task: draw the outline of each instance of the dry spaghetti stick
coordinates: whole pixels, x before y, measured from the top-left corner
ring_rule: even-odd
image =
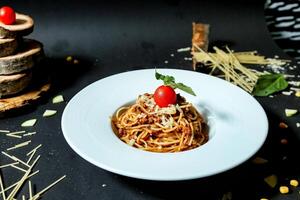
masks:
[[[8,197],[8,200],[13,199],[11,198],[15,198],[14,197],[19,190],[20,188],[23,184],[27,178],[32,169],[38,160],[39,160],[40,156],[40,154],[35,160],[33,163],[26,172],[18,183],[12,191]]]
[[[30,155],[30,156],[26,163],[29,164],[31,160],[35,154],[38,148],[40,148],[42,145],[41,144],[39,145],[33,149],[28,153],[27,152],[27,156]]]
[[[28,167],[30,167],[30,165],[29,165],[23,161],[18,158],[14,156],[12,156],[3,151],[2,150],[2,154],[3,154],[15,161],[19,162]]]
[[[18,131],[14,132],[11,132],[7,134],[6,135],[6,136],[18,138],[22,138],[23,137],[17,134],[21,134],[26,132],[25,131]]]
[[[36,151],[34,151],[30,156],[26,163],[29,164],[35,154]]]
[[[25,136],[30,136],[36,134],[36,132],[29,132],[25,134],[22,135]]]
[[[22,138],[22,136],[16,135],[5,134],[7,135],[5,136],[17,138]]]
[[[28,156],[33,153],[43,145],[41,144],[39,144],[39,145],[26,154]]]
[[[2,176],[0,172],[0,188],[2,192],[3,190],[2,195],[3,200],[6,200],[6,196],[4,190],[3,181],[2,180]]]
[[[7,149],[7,151],[13,150],[21,147],[27,146],[31,141],[30,139],[29,141],[28,141],[21,143],[18,144],[14,146]]]
[[[26,172],[26,170],[20,167],[13,165],[10,166],[12,167],[19,170],[23,172]]]
[[[18,181],[13,184],[4,189],[5,190],[0,191],[0,193],[3,193],[8,190],[12,188],[18,184],[20,182]],[[38,170],[34,172],[28,176],[26,180],[30,178],[40,172],[38,171],[40,170]]]
[[[37,199],[44,193],[52,187],[62,180],[67,176],[65,175],[63,176],[48,186],[39,192],[35,195],[33,196],[32,200],[36,200]]]
[[[0,166],[0,170],[2,168],[8,167],[12,165],[19,164],[19,162],[13,162],[15,163],[11,163],[3,165]]]
[[[22,200],[26,200],[25,195],[22,195]]]
[[[32,199],[32,185],[30,179],[28,183],[29,185],[29,199]]]
[[[8,130],[0,130],[0,133],[10,133],[10,131]]]
[[[13,135],[25,133],[27,131],[22,130],[24,131],[20,131],[10,132],[7,134]]]

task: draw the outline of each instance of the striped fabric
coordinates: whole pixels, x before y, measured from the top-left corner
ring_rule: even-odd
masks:
[[[270,32],[272,37],[283,51],[296,59],[298,64],[300,64],[300,0],[267,0],[265,7],[265,15],[267,26]]]

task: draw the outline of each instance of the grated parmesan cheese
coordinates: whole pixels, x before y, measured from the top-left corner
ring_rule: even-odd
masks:
[[[289,84],[296,87],[300,87],[300,81],[288,81]]]
[[[131,139],[128,144],[131,146],[133,146],[135,142],[135,140],[133,139]]]
[[[191,47],[185,47],[187,48],[183,48],[177,49],[177,52],[184,52],[192,50],[191,49]]]
[[[288,96],[289,96],[294,92],[292,91],[283,91],[282,94]]]
[[[169,114],[171,115],[176,113],[176,107],[173,105],[168,106],[170,107],[165,107],[161,108],[158,106],[154,107],[156,108],[156,112],[159,114]]]
[[[174,124],[174,120],[173,117],[170,117],[169,119],[164,116],[166,115],[162,115],[161,118],[161,123],[164,127],[168,128],[172,128]]]

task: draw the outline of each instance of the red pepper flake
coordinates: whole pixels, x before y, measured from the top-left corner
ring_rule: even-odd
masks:
[[[280,128],[288,128],[288,125],[286,123],[282,122],[280,122],[279,125]]]
[[[288,140],[284,138],[280,140],[280,143],[284,145],[288,144]]]

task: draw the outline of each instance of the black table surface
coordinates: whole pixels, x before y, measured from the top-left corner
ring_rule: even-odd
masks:
[[[215,44],[228,45],[236,51],[256,50],[261,54],[270,57],[277,56],[288,58],[273,41],[266,26],[264,15],[264,1],[170,1],[109,1],[104,2],[93,0],[78,1],[66,0],[57,1],[45,0],[8,1],[4,0],[0,5],[9,5],[19,12],[31,15],[35,22],[35,30],[29,37],[43,42],[52,81],[52,90],[42,101],[28,109],[16,112],[0,119],[0,129],[23,130],[20,124],[27,119],[35,118],[38,120],[36,125],[25,130],[36,131],[36,135],[30,137],[32,143],[15,154],[25,158],[24,153],[39,144],[43,145],[39,151],[41,158],[36,168],[40,170],[39,174],[32,178],[35,191],[39,191],[53,181],[66,173],[67,177],[43,196],[44,200],[97,199],[199,199],[211,200],[228,199],[223,194],[231,194],[233,199],[259,199],[263,197],[271,199],[300,199],[299,188],[289,186],[289,179],[300,179],[300,166],[298,161],[299,131],[295,123],[300,121],[299,115],[289,118],[284,115],[284,108],[299,108],[300,103],[297,97],[279,94],[272,98],[265,97],[257,98],[267,113],[270,127],[267,140],[259,152],[255,156],[265,157],[269,162],[263,165],[255,165],[250,160],[226,172],[209,177],[187,181],[163,182],[141,180],[114,174],[97,167],[84,160],[71,149],[64,138],[61,128],[61,116],[66,105],[73,96],[87,85],[107,76],[126,71],[156,67],[192,70],[192,62],[183,58],[191,56],[188,52],[178,53],[176,49],[191,46],[192,22],[197,21],[210,24],[211,28],[209,37],[211,46]],[[3,169],[2,174],[7,185],[17,180],[22,175],[14,170]],[[1,133],[0,138],[2,151],[18,142],[16,138],[10,138]],[[264,178],[274,173],[278,178],[278,183],[274,189],[265,184]],[[66,101],[59,104],[52,104],[51,97],[62,93]],[[51,118],[42,118],[45,109],[54,109],[59,112]],[[81,61],[78,65],[68,65],[64,59],[70,55]],[[289,194],[280,194],[278,188],[282,185],[288,185],[291,190]],[[278,124],[282,121],[289,125],[288,129],[279,129]],[[0,163],[5,165],[9,160],[1,154]],[[280,141],[284,137],[290,142],[283,146]],[[298,69],[289,73],[299,74]],[[21,193],[17,199],[21,199]],[[256,124],[254,119],[251,123]],[[25,185],[23,192],[27,189]]]

